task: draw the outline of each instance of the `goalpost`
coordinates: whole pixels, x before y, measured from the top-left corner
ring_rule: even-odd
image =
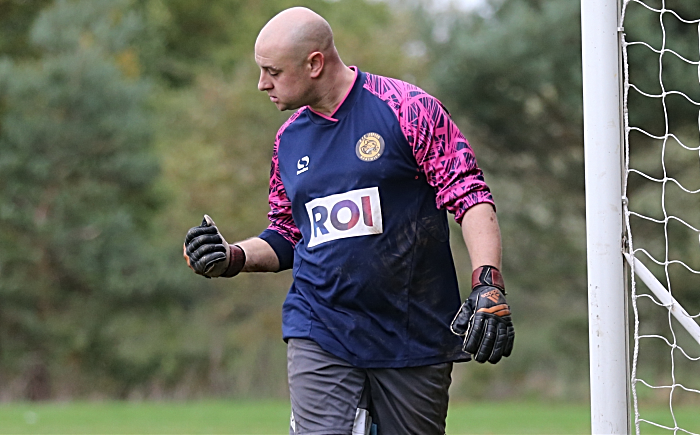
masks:
[[[588,293],[591,408],[592,434],[629,434],[629,407],[626,297],[624,289],[623,257],[621,252],[623,224],[622,213],[622,129],[618,21],[618,0],[581,0],[584,136]]]
[[[630,434],[630,423],[634,423],[636,433],[651,426],[677,433],[698,434],[700,428],[684,426],[674,411],[679,405],[700,403],[700,306],[700,165],[700,10],[695,0],[612,0],[581,0],[585,151],[591,403],[592,434]],[[643,402],[662,399],[668,403],[668,416],[653,420],[643,411]],[[634,317],[633,358],[630,366],[628,307],[625,268],[629,274],[631,307]],[[689,314],[682,305],[689,301],[698,314]]]

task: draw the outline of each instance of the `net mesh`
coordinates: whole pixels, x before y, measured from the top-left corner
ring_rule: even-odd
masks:
[[[700,427],[684,420],[681,409],[700,405],[700,344],[691,331],[673,317],[670,299],[675,301],[686,310],[682,314],[696,323],[700,314],[700,8],[697,0],[623,0],[620,29],[624,74],[623,92],[625,161],[623,206],[626,230],[626,252],[641,262],[636,268],[648,268],[672,299],[660,297],[651,290],[649,284],[638,279],[633,260],[630,268],[631,298],[634,315],[634,347],[631,377],[636,433],[659,428],[675,433],[699,434]],[[668,412],[658,413],[658,403],[668,404]]]

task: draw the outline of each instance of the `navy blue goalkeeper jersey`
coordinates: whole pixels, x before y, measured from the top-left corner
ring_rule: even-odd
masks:
[[[461,350],[461,339],[450,332],[449,324],[461,304],[450,246],[446,211],[452,212],[459,223],[468,208],[478,203],[494,203],[471,148],[440,102],[420,89],[402,81],[364,73],[353,67],[357,75],[344,100],[330,117],[316,112],[307,106],[297,110],[279,130],[274,147],[270,183],[270,227],[260,235],[277,251],[282,267],[293,267],[293,282],[283,306],[283,339],[302,338],[314,340],[325,350],[360,368],[397,368],[469,359]]]

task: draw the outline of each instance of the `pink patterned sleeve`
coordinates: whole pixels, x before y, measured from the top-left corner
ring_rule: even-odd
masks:
[[[293,219],[291,202],[288,197],[280,175],[279,168],[278,150],[282,133],[299,115],[303,109],[300,109],[286,121],[279,130],[277,134],[274,146],[270,174],[269,197],[270,212],[268,214],[268,218],[270,222],[268,229],[276,232],[293,245],[294,247],[301,238],[301,234]]]
[[[367,74],[366,88],[388,104],[397,116],[403,133],[413,149],[413,153],[420,168],[426,176],[428,183],[436,189],[436,201],[438,208],[444,208],[455,215],[456,222],[460,223],[467,210],[478,203],[488,203],[495,206],[492,196],[477,162],[472,149],[446,110],[438,100],[417,87],[403,81]]]

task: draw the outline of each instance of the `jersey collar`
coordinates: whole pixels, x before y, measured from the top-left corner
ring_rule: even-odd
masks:
[[[360,92],[365,80],[365,75],[355,66],[350,66],[349,68],[355,71],[355,77],[353,83],[348,90],[345,96],[334,112],[329,116],[315,111],[308,106],[310,117],[313,122],[320,124],[332,124],[336,123],[345,117],[351,110],[357,97]]]

